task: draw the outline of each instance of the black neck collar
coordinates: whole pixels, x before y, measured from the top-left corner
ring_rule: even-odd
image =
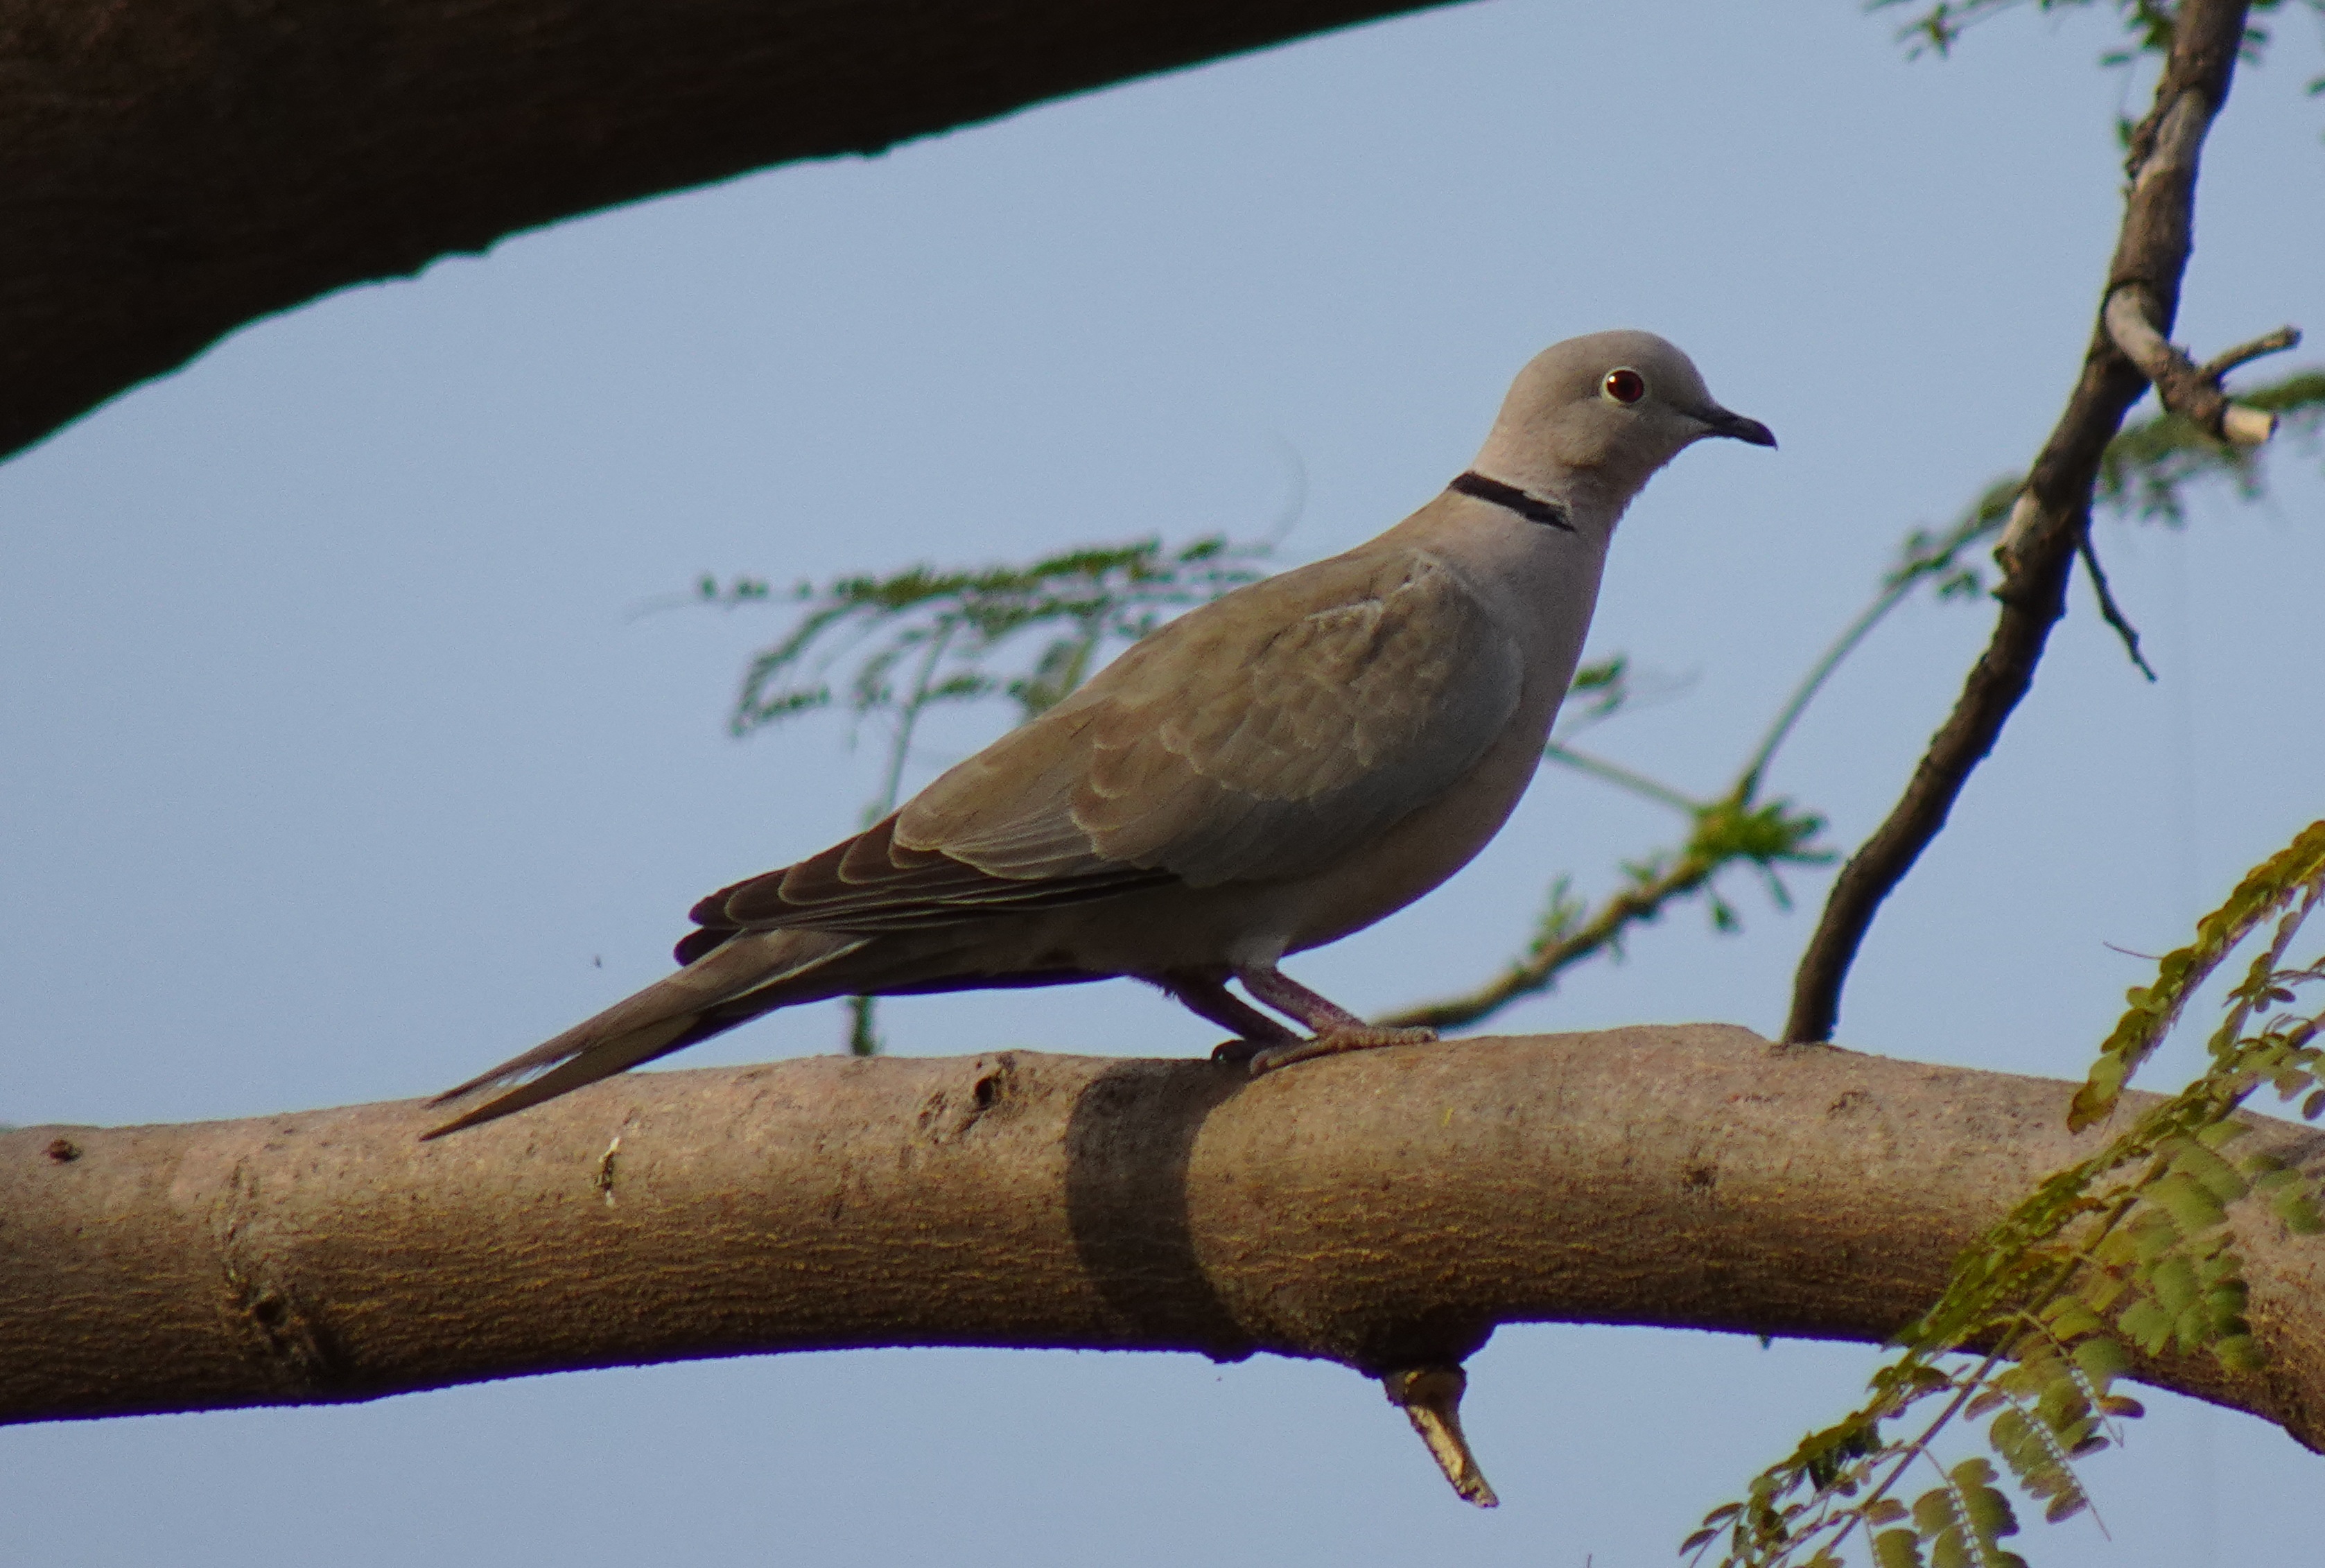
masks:
[[[1472,471],[1462,473],[1449,484],[1449,489],[1504,507],[1533,523],[1548,525],[1570,533],[1577,532],[1565,507],[1559,503],[1536,496],[1522,489]]]

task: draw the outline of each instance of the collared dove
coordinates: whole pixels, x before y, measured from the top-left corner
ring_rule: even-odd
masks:
[[[721,889],[696,905],[677,972],[439,1099],[506,1089],[427,1137],[500,1117],[710,1037],[769,1010],[838,997],[1052,985],[1128,975],[1153,984],[1236,1036],[1213,1053],[1256,1073],[1328,1052],[1432,1039],[1432,1031],[1376,1028],[1279,972],[1279,960],[1369,926],[1449,878],[1499,830],[1533,775],[1578,662],[1616,522],[1651,476],[1694,441],[1714,434],[1773,447],[1768,428],[1718,406],[1687,356],[1657,336],[1615,330],[1555,344],[1522,369],[1473,467],[1404,522],[1348,552],[1248,585],[1162,626],[1042,714],[947,772],[886,820],[814,857]],[[1305,1039],[1229,992],[1228,979],[1314,1033]]]

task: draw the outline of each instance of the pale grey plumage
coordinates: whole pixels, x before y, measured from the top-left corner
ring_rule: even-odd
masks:
[[[436,1132],[492,1118],[689,1044],[770,1009],[836,996],[1062,983],[1121,975],[1147,979],[1241,1037],[1220,1053],[1259,1068],[1315,1053],[1418,1036],[1375,1030],[1279,973],[1276,960],[1371,923],[1444,880],[1493,835],[1524,788],[1578,660],[1614,524],[1647,478],[1690,442],[1715,433],[1773,446],[1765,428],[1718,407],[1685,355],[1651,334],[1616,331],[1563,342],[1521,372],[1472,470],[1396,528],[1344,554],[1244,588],[1160,628],[1047,712],[945,774],[885,821],[803,862],[723,889],[698,905],[679,972],[440,1099],[516,1084]],[[1227,978],[1318,1032],[1308,1043],[1227,991]]]

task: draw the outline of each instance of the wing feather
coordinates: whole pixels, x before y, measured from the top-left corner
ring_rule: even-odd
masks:
[[[1063,905],[1175,881],[1199,886],[1294,878],[1329,865],[1454,785],[1484,755],[1517,708],[1524,676],[1520,651],[1452,567],[1422,551],[1352,553],[1255,584],[1172,623],[1143,640],[1057,707],[949,771],[894,816],[820,855],[722,890],[697,905],[697,954],[734,931],[793,926],[862,933],[913,930]]]

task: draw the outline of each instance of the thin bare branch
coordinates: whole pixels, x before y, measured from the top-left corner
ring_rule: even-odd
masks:
[[[2216,382],[2246,364],[2298,347],[2303,338],[2299,329],[2288,325],[2223,351],[2200,367],[2200,375]]]
[[[1562,971],[1600,952],[1620,953],[1622,941],[1631,927],[1653,923],[1673,903],[1709,888],[1718,874],[1739,864],[1753,866],[1774,879],[1777,866],[1821,864],[1830,857],[1812,847],[1824,821],[1779,800],[1759,803],[1743,780],[1719,799],[1700,804],[1627,770],[1568,752],[1566,760],[1686,812],[1692,821],[1689,838],[1677,854],[1625,867],[1630,882],[1592,914],[1572,898],[1563,879],[1553,887],[1549,906],[1528,951],[1493,980],[1466,994],[1403,1010],[1377,1021],[1390,1026],[1425,1026],[1446,1031],[1476,1024],[1520,998],[1548,990]],[[1732,926],[1734,918],[1714,895],[1715,919]]]
[[[2148,379],[2121,350],[2103,320],[2096,324],[2082,371],[2066,409],[2034,464],[2006,540],[1999,617],[1988,646],[1970,672],[1955,709],[1933,738],[1899,802],[1837,879],[1797,971],[1787,1041],[1830,1039],[1847,973],[1882,903],[1943,826],[1958,796],[2031,685],[2052,627],[2064,612],[2065,589],[2088,521],[2102,456]],[[2243,0],[2190,0],[2181,10],[2151,112],[2131,135],[2126,214],[2107,276],[2110,299],[2131,284],[2144,291],[2146,320],[2162,334],[2170,331],[2191,247],[2196,178],[2202,139],[2228,98],[2248,9]]]
[[[1545,747],[1544,758],[1676,811],[1691,814],[1708,808],[1712,803],[1697,800],[1647,775],[1611,761],[1579,750],[1555,739]]]
[[[2116,632],[2125,645],[2128,658],[2152,684],[2158,678],[2141,651],[2139,634],[2124,615],[2113,597],[2109,584],[2086,528],[2078,544],[2079,553],[2091,580],[2103,619]]]
[[[1602,951],[1618,951],[1622,937],[1632,925],[1653,922],[1668,904],[1702,888],[1717,868],[1700,856],[1683,854],[1668,868],[1616,893],[1579,925],[1581,908],[1568,902],[1563,885],[1555,890],[1542,932],[1524,958],[1513,963],[1497,978],[1463,995],[1397,1011],[1375,1021],[1386,1027],[1431,1027],[1449,1031],[1476,1024],[1515,1000],[1549,990],[1562,971]]]

